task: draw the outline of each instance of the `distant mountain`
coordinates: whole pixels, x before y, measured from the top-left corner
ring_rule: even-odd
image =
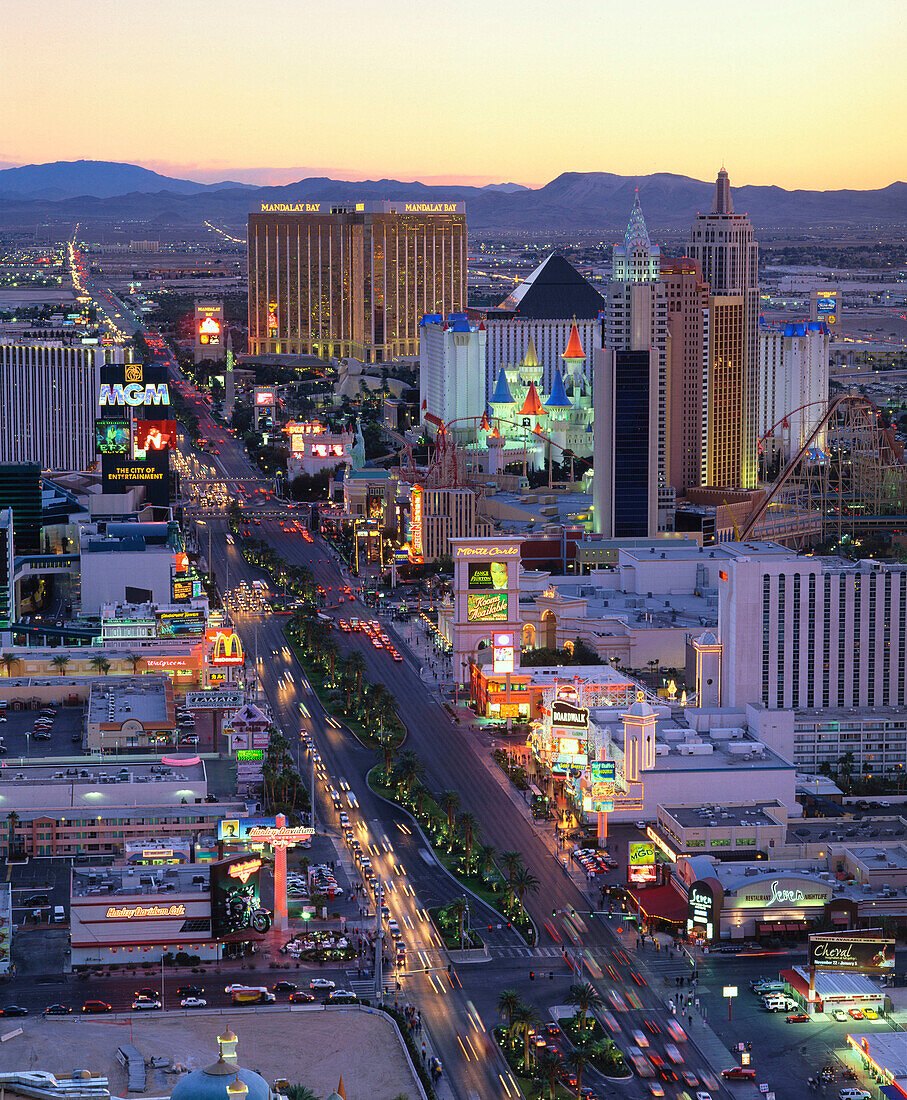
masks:
[[[0,197],[8,195],[22,200],[35,199],[61,200],[86,196],[106,198],[134,193],[156,193],[165,191],[180,194],[198,194],[210,190],[229,188],[248,189],[250,185],[228,182],[207,185],[193,181],[168,177],[134,164],[102,161],[80,160],[21,166],[0,171]]]
[[[446,187],[385,179],[353,182],[315,176],[282,186],[261,188],[236,183],[203,184],[166,177],[134,165],[83,161],[29,166],[0,171],[0,226],[71,224],[76,221],[108,227],[114,221],[144,222],[149,227],[199,228],[206,219],[238,228],[261,202],[399,199],[424,200],[466,200],[470,233],[525,231],[574,234],[623,232],[637,190],[651,232],[686,230],[697,212],[711,209],[714,183],[668,173],[629,177],[606,173],[565,173],[535,190],[515,184]],[[897,182],[876,191],[789,191],[773,186],[731,187],[736,210],[748,213],[756,228],[855,227],[890,227],[907,225],[907,183]]]

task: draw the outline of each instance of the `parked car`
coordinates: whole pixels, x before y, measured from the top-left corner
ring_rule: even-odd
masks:
[[[808,1014],[802,1013],[788,1015],[786,1018],[786,1023],[800,1023],[809,1022],[810,1018]]]
[[[753,1068],[736,1066],[722,1071],[721,1076],[728,1080],[755,1080],[755,1071]]]

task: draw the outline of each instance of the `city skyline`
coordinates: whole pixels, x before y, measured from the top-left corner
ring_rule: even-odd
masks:
[[[789,189],[877,188],[904,174],[887,122],[903,102],[903,83],[891,84],[907,29],[901,8],[892,3],[825,4],[820,18],[809,4],[763,3],[756,16],[711,3],[605,8],[581,0],[554,20],[537,0],[521,8],[518,36],[510,13],[459,0],[442,26],[398,0],[321,14],[312,4],[262,3],[251,22],[237,0],[183,6],[164,0],[151,13],[137,7],[49,0],[40,40],[61,63],[36,72],[29,47],[36,30],[33,6],[12,0],[4,8],[9,61],[3,75],[9,111],[0,162],[8,165],[83,158],[122,161],[205,181],[232,177],[244,182],[283,183],[311,174],[347,178],[394,178],[446,183],[516,182],[536,188],[564,171],[674,172],[707,181],[724,162],[738,185],[771,183]],[[102,47],[104,64],[84,65]]]

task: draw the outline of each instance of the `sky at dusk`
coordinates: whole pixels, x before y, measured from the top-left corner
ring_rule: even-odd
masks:
[[[709,180],[724,162],[735,184],[774,184],[787,188],[874,188],[907,178],[904,123],[907,112],[907,0],[523,0],[519,3],[324,0],[2,0],[3,64],[0,68],[0,161],[7,165],[82,158],[123,161],[194,179],[281,183],[311,175],[475,183],[514,181],[537,187],[565,171],[603,171],[630,175],[667,171]]]

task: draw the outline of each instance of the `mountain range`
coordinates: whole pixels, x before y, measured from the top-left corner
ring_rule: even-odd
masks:
[[[535,190],[516,184],[476,186],[441,186],[391,180],[351,182],[316,176],[278,187],[260,187],[228,181],[206,184],[164,176],[136,165],[97,161],[75,161],[17,167],[0,171],[0,226],[82,221],[88,223],[143,222],[146,226],[199,227],[206,219],[223,225],[241,226],[247,213],[263,202],[371,199],[466,200],[470,232],[516,231],[576,233],[624,229],[637,189],[650,230],[677,230],[687,227],[697,211],[709,211],[715,184],[668,172],[632,177],[600,172],[567,172]],[[788,191],[776,186],[744,186],[732,188],[736,211],[747,212],[757,228],[781,228],[891,226],[907,224],[907,183],[897,182],[878,190]]]

